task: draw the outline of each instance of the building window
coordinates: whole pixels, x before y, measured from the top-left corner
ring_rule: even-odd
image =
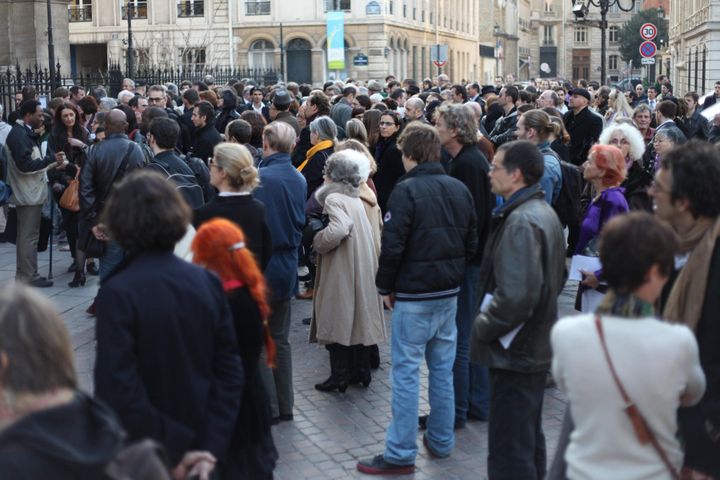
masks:
[[[422,10],[421,13],[421,22],[425,23],[425,10]]]
[[[204,16],[204,6],[205,0],[178,0],[177,7],[177,13],[178,17],[200,17]]]
[[[588,43],[588,28],[586,27],[575,27],[575,44],[582,45],[584,45]]]
[[[351,11],[351,0],[325,0],[325,11]]]
[[[430,24],[434,24],[434,14],[432,11],[430,14]]]
[[[266,40],[258,40],[253,42],[250,48],[249,63],[250,68],[257,69],[270,69],[274,68],[274,47],[272,43]]]
[[[416,16],[417,10],[417,8],[415,7],[413,7],[412,12],[412,19],[415,20],[416,20],[417,14]]]
[[[618,68],[618,56],[616,55],[610,55],[608,58],[608,68],[611,70],[617,70]]]
[[[92,0],[71,0],[68,6],[68,16],[69,22],[87,22],[92,20]]]
[[[554,45],[554,37],[553,39],[554,27],[551,25],[545,25],[543,28],[543,45],[547,46],[552,45]]]
[[[388,5],[388,11],[390,15],[393,15],[394,13],[394,4],[393,0],[389,0]]]
[[[615,26],[611,26],[608,30],[608,39],[610,43],[618,43],[619,41],[619,27]]]
[[[553,5],[553,0],[544,0],[544,11],[549,13],[554,12]]]
[[[204,68],[206,60],[206,53],[205,48],[188,48],[180,50],[180,54],[182,66],[184,70],[200,69]]]
[[[267,1],[247,0],[245,4],[246,8],[245,10],[246,16],[266,15],[270,15],[271,11],[271,2]]]
[[[122,13],[123,19],[127,19],[127,15],[128,7],[131,13],[133,19],[147,19],[147,0],[124,0],[121,5],[122,5]]]
[[[407,4],[404,3],[402,13],[404,18],[407,18]]]
[[[145,69],[149,68],[151,64],[150,59],[150,55],[148,49],[142,48],[134,48],[133,51],[134,64],[136,69]],[[127,59],[128,50],[125,50],[125,58]]]

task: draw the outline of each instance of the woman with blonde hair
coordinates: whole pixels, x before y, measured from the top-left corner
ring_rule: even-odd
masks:
[[[616,89],[613,89],[609,96],[608,101],[609,107],[605,115],[605,118],[607,125],[611,125],[621,118],[633,118],[634,109],[631,107],[623,93]]]
[[[194,212],[193,226],[197,229],[210,219],[218,217],[230,220],[246,231],[248,247],[263,269],[268,263],[272,253],[272,243],[266,219],[265,206],[253,197],[252,192],[259,184],[258,170],[254,165],[253,157],[247,148],[237,143],[221,143],[215,146],[213,158],[209,161],[210,179],[211,183],[219,192],[211,201]]]
[[[271,479],[278,456],[271,433],[272,422],[269,399],[260,374],[259,363],[262,349],[266,349],[268,366],[273,367],[275,358],[275,346],[269,331],[268,318],[271,311],[267,301],[267,289],[265,280],[252,252],[248,249],[244,232],[237,225],[226,219],[216,218],[202,224],[192,241],[193,261],[218,275],[222,281],[234,322],[236,336],[244,371],[244,382],[241,405],[235,426],[235,432],[228,453],[228,461],[222,467],[222,478],[233,478]]]
[[[346,122],[345,129],[347,138],[356,140],[360,142],[365,145],[369,144],[368,143],[368,134],[365,126],[361,120],[357,118],[352,118]]]

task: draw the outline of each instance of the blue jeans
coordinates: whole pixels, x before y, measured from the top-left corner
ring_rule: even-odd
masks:
[[[454,396],[452,380],[452,368],[455,356],[457,333],[455,318],[457,307],[457,297],[413,302],[399,301],[395,303],[392,318],[392,420],[388,429],[384,457],[387,462],[400,465],[413,464],[417,453],[419,386],[419,369],[424,355],[429,369],[429,401],[431,409],[427,423],[427,439],[431,449],[441,455],[448,455],[454,447]]]
[[[476,314],[474,310],[478,293],[477,289],[480,277],[480,265],[467,265],[464,279],[458,296],[456,320],[457,330],[457,350],[453,370],[455,401],[455,424],[464,424],[467,419],[468,413],[479,419],[487,419],[489,399],[488,372],[486,367],[470,362],[469,356],[472,327]]]
[[[113,241],[107,242],[104,255],[99,260],[99,277],[102,284],[105,279],[112,271],[124,258],[124,252],[120,245]]]

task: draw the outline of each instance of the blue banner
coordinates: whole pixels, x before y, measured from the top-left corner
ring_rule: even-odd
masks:
[[[327,48],[328,70],[345,70],[344,30],[344,12],[340,11],[331,11],[327,13]]]

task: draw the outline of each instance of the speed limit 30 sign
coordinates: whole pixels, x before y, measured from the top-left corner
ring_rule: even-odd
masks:
[[[657,33],[657,28],[654,24],[650,23],[646,23],[641,26],[640,33],[641,37],[645,40],[650,41],[656,37]]]

